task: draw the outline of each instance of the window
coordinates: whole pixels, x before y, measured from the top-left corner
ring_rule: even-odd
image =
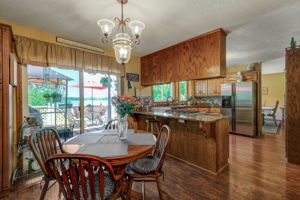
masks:
[[[187,82],[185,81],[180,81],[179,84],[179,89],[180,101],[185,101],[187,98]]]
[[[156,101],[166,101],[169,96],[171,96],[171,85],[169,82],[168,84],[154,85],[153,88],[153,100]]]

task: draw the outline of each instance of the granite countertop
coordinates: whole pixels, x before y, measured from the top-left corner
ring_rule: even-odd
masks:
[[[200,114],[191,114],[193,115],[187,114],[183,114],[171,113],[160,111],[151,111],[147,112],[134,112],[134,114],[138,114],[154,116],[163,117],[167,118],[180,119],[192,121],[207,122],[216,122],[216,121],[221,119],[228,118],[227,116],[220,114],[215,113],[211,114],[210,113]]]
[[[172,106],[170,107],[175,109],[178,108],[221,108],[221,106],[219,105],[203,104],[199,105],[180,105]]]

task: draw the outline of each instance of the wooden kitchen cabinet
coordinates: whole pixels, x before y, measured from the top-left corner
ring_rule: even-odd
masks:
[[[10,55],[12,51],[12,30],[10,26],[4,24],[0,24],[0,141],[1,139],[0,146],[0,192],[9,189],[10,185],[10,176],[11,178],[10,169],[11,171],[9,163],[11,162],[9,157],[10,153],[10,149],[9,120],[9,106],[11,102],[9,100],[9,79],[10,75],[9,71],[10,65]]]
[[[285,112],[286,117],[285,124],[287,136],[286,138],[286,142],[287,158],[288,162],[300,165],[300,124],[300,114],[299,116],[300,108],[300,86],[299,82],[300,72],[300,48],[291,49],[287,50],[285,59],[286,65],[286,114]]]
[[[195,96],[220,96],[221,94],[221,85],[223,82],[223,78],[219,78],[215,79],[201,80],[196,80],[195,83]]]
[[[195,96],[207,96],[208,94],[208,81],[206,80],[196,80],[195,83]]]
[[[180,81],[214,78],[225,77],[226,69],[226,33],[221,29],[217,29],[217,30],[207,33],[183,42],[167,48],[142,57],[141,60],[141,83],[143,86],[159,84]]]
[[[221,94],[221,85],[223,82],[223,78],[220,78],[216,79],[209,79],[208,82],[208,90],[207,88],[208,92],[207,91],[208,95],[209,96],[220,96]]]

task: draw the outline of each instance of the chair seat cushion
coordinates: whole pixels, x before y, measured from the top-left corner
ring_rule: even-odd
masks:
[[[134,171],[141,174],[148,174],[155,171],[159,162],[159,158],[151,156],[148,156],[131,163],[129,165],[130,168]]]

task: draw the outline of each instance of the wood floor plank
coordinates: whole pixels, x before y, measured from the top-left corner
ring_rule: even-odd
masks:
[[[229,199],[236,200],[269,200],[295,200],[300,199],[300,166],[286,163],[285,152],[285,137],[284,132],[282,129],[279,135],[270,134],[265,134],[260,138],[252,138],[235,135],[230,135],[230,155],[229,166],[222,173],[215,175],[184,163],[169,157],[167,157],[164,167],[165,175],[164,180],[161,180],[162,186],[165,193],[165,199],[182,199],[225,200]],[[41,191],[40,184],[35,180],[33,185],[29,187],[24,186],[19,186],[13,191],[9,195],[6,199],[14,199],[27,200],[38,199]],[[148,200],[158,199],[158,194],[155,183],[146,183],[146,196]],[[58,186],[56,185],[46,194],[46,200],[53,200],[58,199]],[[133,187],[136,191],[141,191],[141,185],[136,183]]]

